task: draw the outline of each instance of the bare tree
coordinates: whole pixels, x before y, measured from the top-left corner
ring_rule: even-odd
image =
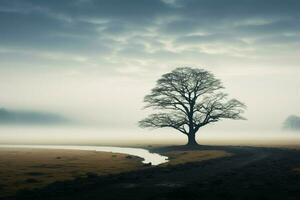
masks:
[[[152,108],[164,111],[152,114],[139,122],[140,127],[161,128],[170,127],[175,129],[188,136],[188,141],[187,145],[197,145],[195,137],[198,129],[210,123],[216,122],[222,119],[232,119],[236,120],[240,119],[244,119],[241,115],[244,111],[245,105],[236,99],[227,100],[227,94],[220,92],[220,90],[224,88],[219,79],[216,79],[213,74],[203,69],[185,67],[183,68],[178,68],[169,73],[164,74],[157,82],[156,86],[152,90],[150,94],[145,96],[144,102],[148,104],[144,108]]]

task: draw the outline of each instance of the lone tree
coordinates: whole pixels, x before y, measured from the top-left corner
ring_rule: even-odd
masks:
[[[205,70],[196,68],[182,67],[184,68],[177,68],[169,73],[164,74],[157,82],[156,86],[152,90],[150,94],[145,96],[144,102],[148,104],[144,108],[152,108],[163,111],[150,115],[138,123],[140,127],[158,128],[171,127],[187,135],[188,139],[187,145],[197,145],[195,137],[199,129],[200,128],[210,123],[216,122],[222,119],[232,119],[236,120],[240,119],[244,119],[241,115],[244,111],[245,105],[236,99],[227,100],[227,94],[220,92],[220,90],[224,88],[219,79],[216,79],[213,74]]]

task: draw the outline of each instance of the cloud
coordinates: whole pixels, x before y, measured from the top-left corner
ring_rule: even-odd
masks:
[[[1,108],[0,111],[0,125],[8,125],[6,124],[15,125],[22,125],[20,124],[26,125],[24,124],[33,125],[51,125],[66,124],[70,124],[71,122],[70,120],[57,114],[47,113],[43,112],[23,111],[14,111],[8,110]]]
[[[298,11],[300,7],[299,1],[291,0],[284,1],[274,0],[261,1],[257,0],[229,0],[225,2],[209,0],[155,0],[151,1],[143,0],[132,0],[128,1],[116,0],[77,0],[71,1],[63,0],[58,3],[54,1],[18,0],[5,0],[0,2],[0,18],[1,30],[0,35],[1,49],[8,49],[14,53],[30,51],[30,56],[40,61],[32,64],[31,68],[39,67],[43,63],[54,63],[60,61],[65,64],[58,66],[66,69],[70,66],[77,66],[98,68],[101,72],[106,71],[110,73],[125,71],[119,68],[148,68],[154,64],[158,67],[178,62],[182,63],[182,58],[189,57],[194,54],[193,61],[198,57],[209,59],[209,55],[217,55],[224,59],[235,59],[242,57],[249,59],[258,59],[265,60],[280,54],[285,55],[292,61],[295,56],[292,51],[299,49],[299,36],[300,27],[299,19],[300,15]],[[9,65],[18,65],[17,61],[25,58],[20,57],[7,63],[0,61],[0,68]],[[5,57],[6,52],[0,52],[0,57]],[[292,49],[282,48],[292,44]],[[166,57],[173,59],[166,62]],[[65,57],[56,55],[70,55]],[[77,60],[73,58],[85,58]]]

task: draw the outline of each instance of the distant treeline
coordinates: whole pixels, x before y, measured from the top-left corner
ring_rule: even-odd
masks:
[[[285,120],[284,125],[284,129],[293,130],[300,130],[300,117],[295,115],[292,115],[290,116]]]
[[[70,123],[71,121],[60,115],[56,114],[42,112],[30,111],[15,111],[9,110],[2,108],[0,108],[0,124],[50,124],[61,124]]]

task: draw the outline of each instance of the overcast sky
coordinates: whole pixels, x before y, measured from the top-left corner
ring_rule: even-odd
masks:
[[[296,0],[218,0],[68,0],[0,0],[0,107],[13,109],[40,110],[61,113],[70,117],[97,124],[99,127],[135,129],[137,121],[147,114],[141,109],[143,97],[153,86],[160,75],[177,67],[186,66],[204,68],[216,74],[222,81],[229,95],[246,103],[248,109],[245,115],[249,120],[245,122],[224,122],[217,126],[223,129],[237,129],[252,130],[279,129],[284,119],[291,114],[300,114],[300,69],[299,65],[300,49],[300,1]]]

